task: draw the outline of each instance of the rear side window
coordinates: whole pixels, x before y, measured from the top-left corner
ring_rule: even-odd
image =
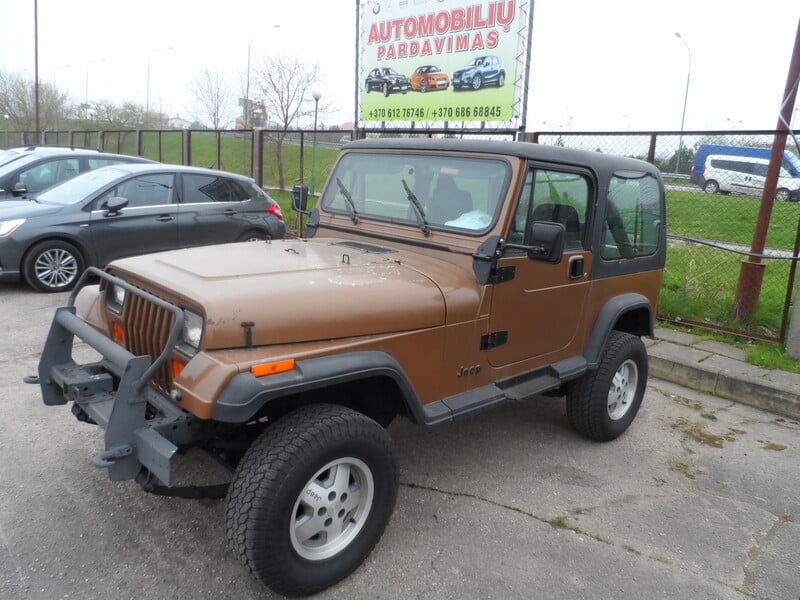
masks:
[[[603,236],[604,242],[601,254],[602,258],[609,260],[624,258],[633,258],[653,255],[657,251],[661,224],[660,190],[656,178],[648,173],[632,171],[620,171],[612,175],[609,187],[609,195],[603,225]]]
[[[89,167],[91,170],[107,166],[122,164],[126,164],[131,161],[126,161],[121,159],[103,158],[89,158],[87,159]]]
[[[183,192],[182,203],[232,202],[240,202],[250,199],[251,195],[248,190],[237,182],[221,176],[198,174],[183,174]]]

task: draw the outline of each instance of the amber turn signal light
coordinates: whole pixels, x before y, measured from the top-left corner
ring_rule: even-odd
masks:
[[[289,371],[295,368],[295,359],[288,359],[280,361],[255,365],[251,366],[250,371],[255,377],[259,377],[271,375]]]

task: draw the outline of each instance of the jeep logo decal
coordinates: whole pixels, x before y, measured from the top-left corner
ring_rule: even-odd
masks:
[[[476,365],[472,366],[460,367],[457,373],[457,377],[470,376],[479,374],[481,369],[481,365]]]

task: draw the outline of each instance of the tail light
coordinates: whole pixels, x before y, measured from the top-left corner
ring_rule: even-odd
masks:
[[[277,202],[273,201],[274,202],[267,207],[267,212],[272,214],[282,221],[283,221],[283,217],[281,207]]]

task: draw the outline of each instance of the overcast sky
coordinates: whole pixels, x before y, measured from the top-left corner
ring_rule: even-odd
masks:
[[[679,31],[691,50],[691,75],[685,129],[770,129],[775,127],[800,13],[799,0],[763,0],[748,3],[725,0],[535,0],[532,56],[527,130],[679,130],[689,61],[688,49],[674,34]],[[278,53],[295,54],[309,64],[319,63],[323,77],[319,87],[326,112],[320,120],[328,126],[354,120],[356,4],[353,0],[227,0],[219,4],[194,0],[39,0],[39,79],[54,83],[78,102],[131,100],[145,106],[149,67],[149,102],[151,109],[192,120],[198,114],[187,84],[205,68],[223,70],[235,90],[247,64],[248,45],[254,62],[261,56]],[[0,0],[0,69],[34,77],[33,0]],[[421,6],[437,0],[409,0]]]

